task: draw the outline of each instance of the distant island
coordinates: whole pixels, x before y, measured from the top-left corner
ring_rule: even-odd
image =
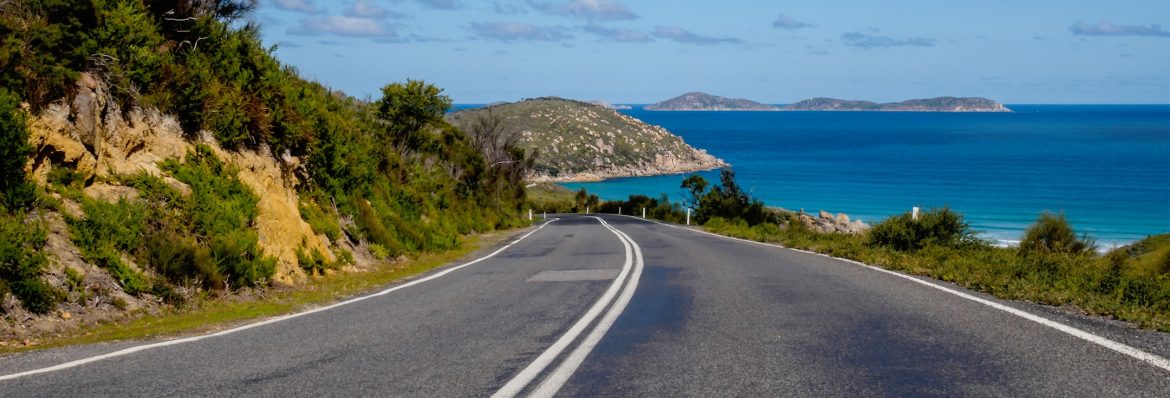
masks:
[[[513,137],[522,149],[539,151],[533,171],[525,179],[532,182],[551,181],[595,181],[610,178],[684,173],[727,166],[726,162],[688,144],[681,138],[659,126],[649,125],[635,118],[618,112],[609,105],[551,97],[545,97],[464,110],[447,115],[447,120],[465,131],[474,131],[478,126],[491,125],[504,130],[506,136]]]
[[[801,101],[781,108],[781,110],[792,111],[891,111],[914,112],[1013,112],[1008,108],[990,99],[974,97],[961,98],[955,97],[937,97],[926,99],[914,99],[900,102],[888,103],[877,103],[868,101],[848,100],[829,98],[814,98]]]
[[[658,111],[872,111],[887,112],[891,111],[912,112],[1013,112],[1008,107],[989,99],[974,97],[941,97],[922,99],[916,99],[891,103],[879,103],[868,101],[827,98],[817,98],[807,99],[784,107],[759,103],[751,100],[736,98],[727,98],[699,92],[691,92],[671,99],[646,106],[643,110]]]
[[[662,111],[776,111],[782,109],[773,105],[768,105],[745,99],[737,98],[727,98],[699,92],[691,92],[660,102],[646,106],[643,110]]]

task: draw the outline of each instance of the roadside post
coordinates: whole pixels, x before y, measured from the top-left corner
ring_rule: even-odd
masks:
[[[690,225],[691,209],[689,208],[687,208],[686,219],[686,225],[688,226]]]
[[[643,207],[642,212],[642,218],[645,219],[646,217],[646,209],[647,208]]]
[[[529,221],[533,221],[533,212],[530,208],[528,211],[528,219]]]

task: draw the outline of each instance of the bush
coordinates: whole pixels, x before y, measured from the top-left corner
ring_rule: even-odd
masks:
[[[339,264],[329,262],[323,254],[315,250],[303,251],[299,249],[296,253],[300,267],[304,270],[307,275],[311,276],[315,274],[319,275],[323,275],[326,269],[334,269],[338,268]]]
[[[1019,249],[1021,254],[1040,253],[1081,254],[1094,252],[1096,248],[1094,242],[1086,236],[1079,238],[1063,214],[1042,213],[1034,224],[1029,227],[1021,240]]]
[[[695,206],[695,218],[698,223],[705,223],[714,216],[729,219],[742,219],[752,226],[767,222],[777,222],[778,218],[766,211],[763,202],[750,196],[747,192],[743,191],[735,180],[735,172],[729,168],[724,168],[721,172],[719,185],[714,186],[710,191],[706,191],[708,184],[706,180],[700,176],[693,175],[684,180],[681,187],[689,198],[685,200],[688,206]]]
[[[85,198],[82,201],[82,208],[85,214],[84,218],[69,220],[73,240],[87,260],[107,270],[114,278],[118,279],[124,290],[131,295],[147,291],[149,285],[141,274],[129,267],[122,259],[122,253],[134,251],[142,245],[148,210],[145,205],[123,199],[113,203]]]
[[[29,134],[24,113],[19,107],[19,97],[0,86],[0,212],[4,209],[15,209],[27,207],[35,197],[35,186],[26,179],[24,167],[33,149],[27,142]]]
[[[225,281],[223,276],[207,248],[200,244],[192,237],[183,235],[177,232],[164,230],[153,233],[147,240],[147,258],[150,264],[172,283],[181,284],[195,284],[207,288],[217,288],[221,289],[225,287]]]
[[[52,311],[60,297],[58,293],[40,279],[47,259],[40,251],[46,239],[45,231],[38,225],[26,225],[21,214],[12,215],[0,213],[0,296],[9,291],[18,298],[26,309],[35,313],[45,313]]]
[[[918,220],[914,220],[910,212],[889,218],[874,226],[870,232],[869,243],[876,246],[882,246],[902,251],[915,251],[930,246],[956,247],[969,244],[976,243],[977,239],[962,215],[947,208],[928,210],[920,214]]]
[[[314,201],[303,201],[299,204],[299,208],[302,219],[307,222],[315,233],[320,234],[324,234],[331,241],[335,241],[341,237],[341,229],[336,215],[326,211]]]

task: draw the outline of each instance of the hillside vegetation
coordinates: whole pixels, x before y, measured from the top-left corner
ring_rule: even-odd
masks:
[[[557,98],[538,98],[457,112],[448,116],[448,120],[474,137],[485,136],[498,137],[530,152],[539,154],[535,159],[530,179],[542,181],[593,180],[613,177],[638,176],[679,173],[715,168],[725,165],[723,161],[685,143],[683,139],[658,126],[653,126],[609,108],[591,103]],[[498,139],[486,139],[487,143]]]
[[[256,4],[248,0],[94,1],[26,0],[0,2],[0,225],[0,291],[6,323],[0,326],[2,340],[54,330],[51,324],[95,321],[165,306],[186,306],[201,299],[268,287],[274,283],[295,284],[338,268],[363,268],[421,253],[446,251],[460,246],[462,235],[519,225],[525,194],[521,180],[533,155],[511,145],[482,145],[442,119],[452,102],[438,88],[419,80],[387,84],[376,102],[364,102],[300,77],[294,68],[283,66],[260,41],[258,28],[242,19]]]

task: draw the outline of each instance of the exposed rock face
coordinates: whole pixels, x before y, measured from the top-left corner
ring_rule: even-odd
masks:
[[[869,230],[870,226],[859,220],[850,221],[849,217],[843,213],[838,213],[836,216],[821,209],[817,217],[812,216],[804,213],[799,213],[798,218],[803,225],[812,230],[822,233],[834,233],[857,234],[863,233]]]
[[[848,100],[829,98],[814,98],[805,100],[786,106],[781,110],[796,111],[896,111],[919,112],[1013,112],[1008,108],[990,99],[973,97],[966,98],[946,97],[938,97],[926,99],[916,99],[893,103],[877,103],[868,101]]]
[[[646,106],[643,110],[662,111],[775,111],[781,109],[775,106],[763,104],[750,100],[738,98],[726,98],[699,92],[691,92],[660,102]]]
[[[78,91],[71,103],[55,103],[30,121],[30,143],[37,149],[29,166],[33,179],[44,185],[50,170],[55,167],[70,167],[87,180],[86,196],[102,200],[135,199],[138,193],[133,188],[94,182],[95,177],[123,176],[143,172],[158,176],[181,193],[189,194],[191,188],[163,173],[158,165],[165,160],[184,157],[193,147],[193,142],[186,139],[177,121],[154,110],[134,109],[125,114],[109,97],[107,87],[84,73],[78,84]],[[296,258],[297,249],[318,251],[331,260],[335,258],[324,238],[317,236],[300,216],[294,178],[286,178],[278,161],[270,154],[253,151],[228,152],[221,149],[207,133],[194,141],[209,144],[221,160],[239,166],[238,178],[258,196],[257,215],[254,224],[259,234],[261,251],[277,259],[276,282],[294,283],[305,278]]]
[[[652,126],[632,117],[595,104],[557,98],[542,98],[457,112],[448,116],[448,120],[462,128],[469,128],[476,119],[489,113],[500,119],[504,127],[520,135],[519,145],[526,150],[540,150],[534,172],[527,177],[532,181],[591,181],[617,177],[646,176],[683,173],[727,166],[725,162],[687,144],[679,137],[659,126]]]

